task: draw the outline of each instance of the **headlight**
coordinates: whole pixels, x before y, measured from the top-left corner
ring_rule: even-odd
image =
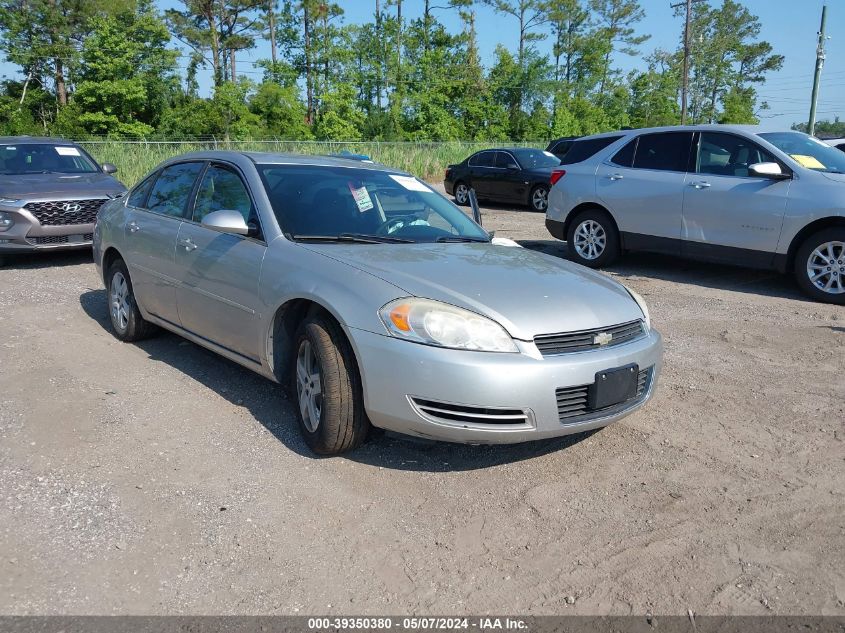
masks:
[[[518,352],[516,345],[508,333],[497,323],[487,318],[467,310],[432,300],[413,298],[404,298],[390,302],[379,311],[379,315],[392,336],[420,343],[448,348],[497,352]]]
[[[23,206],[23,200],[6,198],[0,197],[0,205],[19,207]]]
[[[646,330],[650,332],[650,314],[647,306],[645,301],[642,296],[637,293],[629,288],[626,287],[629,293],[632,297],[637,303],[641,310],[645,318]]]
[[[0,212],[0,232],[8,230],[14,223],[11,214],[3,212]]]

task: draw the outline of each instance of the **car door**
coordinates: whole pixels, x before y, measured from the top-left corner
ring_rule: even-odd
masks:
[[[766,266],[770,264],[778,242],[786,208],[791,179],[778,180],[751,175],[748,167],[757,162],[781,162],[753,141],[743,136],[722,132],[702,132],[698,137],[695,165],[685,188],[683,210],[683,253],[688,256],[729,261],[751,258],[748,263]],[[739,253],[731,249],[743,249],[750,252]],[[789,169],[781,163],[782,170]]]
[[[608,160],[599,165],[596,175],[597,196],[612,213],[622,233],[626,248],[680,254],[681,245],[683,198],[693,134],[689,132],[663,132],[639,135]]]
[[[481,198],[490,198],[494,196],[493,191],[493,183],[495,179],[496,172],[495,165],[495,151],[481,151],[471,157],[468,163],[470,174],[470,186],[475,189],[476,195]]]
[[[249,189],[237,168],[223,163],[211,163],[201,177],[190,217],[180,226],[175,255],[181,283],[177,298],[182,327],[227,349],[258,362],[260,339],[257,324],[259,311],[258,288],[260,272],[266,249],[257,213]],[[255,233],[250,236],[223,233],[202,225],[202,219],[210,213],[224,209],[239,211]]]
[[[499,200],[524,202],[527,196],[527,191],[529,184],[524,175],[518,161],[512,153],[504,151],[496,151],[495,174],[491,184],[492,196]]]
[[[176,298],[176,289],[179,282],[175,258],[176,243],[179,230],[198,176],[203,167],[203,162],[194,161],[169,165],[152,178],[148,194],[136,189],[126,202],[129,211],[125,228],[125,255],[136,299],[145,310],[162,319],[178,325],[179,319]]]

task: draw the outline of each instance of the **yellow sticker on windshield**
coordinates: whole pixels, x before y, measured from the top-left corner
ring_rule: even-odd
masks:
[[[814,157],[809,155],[797,154],[789,154],[797,162],[804,167],[811,169],[825,169],[825,167],[819,160]]]

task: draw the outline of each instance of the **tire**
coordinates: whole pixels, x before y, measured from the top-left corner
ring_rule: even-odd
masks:
[[[371,427],[364,410],[362,388],[354,353],[341,328],[330,318],[321,314],[312,314],[305,318],[295,334],[290,370],[291,386],[290,392],[294,400],[300,431],[311,450],[320,455],[335,455],[352,450],[364,442]],[[313,393],[318,386],[319,393]]]
[[[454,188],[454,197],[457,204],[461,206],[469,206],[470,204],[469,193],[470,187],[461,181],[456,181]]]
[[[794,272],[797,283],[803,292],[814,300],[839,305],[845,305],[845,227],[838,226],[821,230],[807,238],[801,245],[796,253],[794,265]]]
[[[107,297],[110,321],[114,335],[120,340],[126,342],[133,342],[147,338],[154,334],[158,328],[154,325],[143,319],[136,302],[129,273],[123,260],[118,259],[110,267],[106,277],[108,281],[107,289]]]
[[[529,206],[535,211],[545,213],[548,207],[548,200],[549,188],[544,185],[536,185],[531,191],[529,198]]]
[[[608,214],[600,209],[588,209],[578,214],[569,225],[567,233],[567,241],[570,254],[575,262],[591,268],[599,268],[612,264],[618,257],[620,253],[620,243],[618,231],[614,223]]]

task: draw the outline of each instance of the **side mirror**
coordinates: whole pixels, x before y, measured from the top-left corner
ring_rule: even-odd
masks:
[[[110,175],[116,173],[118,170],[116,166],[114,164],[110,163],[103,163],[101,167],[102,167],[103,172]]]
[[[783,173],[779,164],[774,162],[754,163],[748,167],[749,175],[778,180],[788,179],[789,175]]]
[[[223,233],[227,233],[245,236],[249,234],[249,228],[240,212],[233,210],[219,210],[208,214],[202,219],[201,224],[210,229]]]

